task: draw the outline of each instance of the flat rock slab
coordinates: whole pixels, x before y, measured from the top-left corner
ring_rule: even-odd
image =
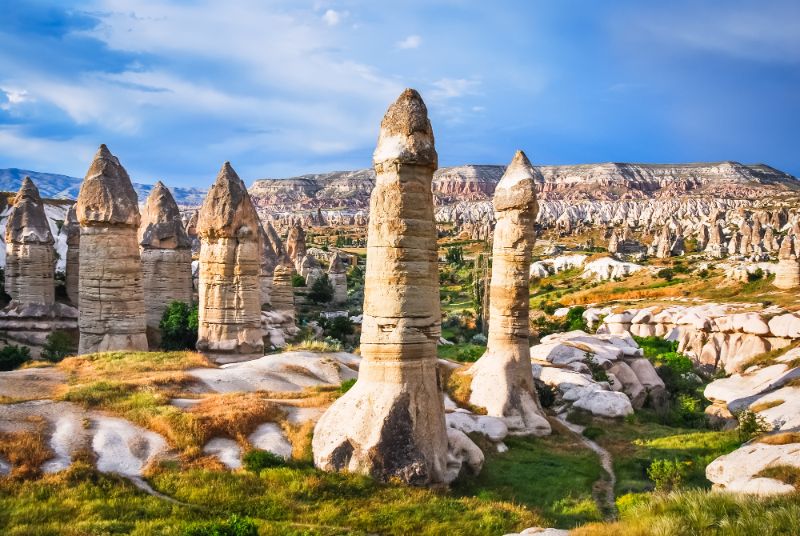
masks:
[[[52,367],[39,367],[0,372],[0,395],[16,399],[30,400],[50,398],[54,396],[57,389],[66,384],[67,375],[60,370]]]
[[[248,437],[249,443],[255,448],[270,452],[285,459],[291,458],[292,452],[292,446],[286,438],[279,425],[272,423],[265,423],[258,426],[254,432]]]
[[[210,440],[203,448],[203,454],[212,455],[217,457],[221,463],[229,469],[237,469],[241,467],[241,449],[237,442],[231,439],[219,437]]]
[[[187,372],[213,391],[221,393],[266,391],[281,392],[296,392],[308,387],[327,385],[339,385],[346,380],[357,378],[360,358],[352,354],[342,352],[334,353],[318,353],[299,351],[265,356],[255,360],[225,365],[215,369],[206,368],[192,369]]]

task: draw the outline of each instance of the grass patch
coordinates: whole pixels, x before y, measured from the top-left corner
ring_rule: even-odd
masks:
[[[570,528],[588,521],[603,519],[591,495],[592,484],[601,477],[602,472],[596,455],[579,442],[576,437],[559,426],[554,426],[554,434],[543,438],[509,437],[505,439],[510,451],[500,455],[490,445],[483,449],[487,458],[483,469],[477,477],[463,478],[452,486],[454,493],[495,501],[511,501],[537,510],[547,519],[547,526]]]
[[[437,346],[437,353],[439,358],[444,359],[461,362],[475,362],[487,351],[485,346],[469,343],[464,344],[442,345]]]
[[[753,405],[749,408],[752,412],[758,413],[780,405],[784,403],[784,400],[777,399],[769,401],[757,403]]]
[[[756,475],[760,477],[772,478],[793,486],[800,492],[800,467],[788,465],[778,465],[776,466],[768,467]]]
[[[768,498],[760,498],[755,496],[713,492],[705,490],[688,490],[664,494],[625,496],[618,500],[621,517],[619,522],[602,524],[593,523],[577,529],[570,535],[579,536],[621,536],[676,535],[740,536],[759,535],[781,535],[800,534],[800,494]]]
[[[757,442],[773,445],[782,445],[794,443],[800,443],[800,432],[784,432],[774,434],[764,435],[756,439]]]
[[[30,478],[39,474],[41,465],[54,455],[47,444],[45,433],[46,422],[41,417],[29,417],[27,421],[29,429],[11,432],[0,432],[0,455],[10,463],[12,467],[11,478]]]
[[[284,352],[299,351],[305,351],[321,353],[326,353],[341,352],[343,349],[341,342],[337,340],[327,338],[324,340],[312,340],[308,339],[295,343],[291,343],[283,350]]]
[[[647,475],[647,470],[655,459],[667,459],[688,462],[684,483],[689,487],[709,488],[710,484],[705,477],[705,467],[713,460],[736,449],[740,443],[736,432],[695,431],[665,426],[652,423],[643,423],[627,420],[605,428],[605,433],[597,438],[597,442],[612,453],[617,481],[616,494],[637,493],[653,490],[653,484]]]

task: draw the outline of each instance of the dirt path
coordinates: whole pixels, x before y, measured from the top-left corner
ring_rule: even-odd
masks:
[[[584,427],[571,423],[559,415],[556,419],[568,429],[577,435],[581,442],[598,455],[602,467],[606,474],[593,484],[592,494],[597,505],[606,520],[615,520],[618,516],[618,512],[616,508],[614,490],[616,482],[616,478],[613,467],[613,460],[611,454],[605,449],[593,441],[583,435]]]

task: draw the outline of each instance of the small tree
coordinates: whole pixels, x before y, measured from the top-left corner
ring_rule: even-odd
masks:
[[[12,345],[8,345],[0,350],[0,371],[10,371],[30,360],[30,350],[28,347]]]
[[[169,351],[174,350],[195,349],[195,345],[198,337],[198,306],[192,307],[183,302],[173,301],[165,310],[162,316],[159,326],[162,338],[161,343],[161,348]]]
[[[674,490],[680,487],[686,475],[689,464],[686,462],[679,462],[678,460],[656,459],[650,465],[647,471],[648,477],[654,482],[656,491],[667,492]]]
[[[59,362],[75,350],[72,339],[66,332],[58,330],[52,332],[47,336],[45,344],[42,349],[41,356],[44,360],[52,362]]]
[[[664,279],[668,281],[671,281],[674,277],[675,273],[672,269],[668,268],[663,268],[665,269],[662,269],[657,272],[657,276]]]
[[[735,415],[739,423],[739,425],[737,429],[740,441],[743,443],[763,434],[771,431],[772,427],[768,424],[765,418],[757,413],[747,409],[739,412]]]
[[[315,304],[327,303],[331,301],[333,297],[333,288],[327,275],[328,274],[324,274],[315,281],[314,281],[308,294],[308,298],[312,300]]]
[[[346,316],[340,316],[333,319],[332,320],[327,330],[327,335],[336,339],[344,343],[347,336],[354,334],[354,326],[352,321]]]
[[[301,275],[297,273],[293,273],[292,276],[292,286],[295,287],[302,287],[306,286],[306,282],[305,278]]]

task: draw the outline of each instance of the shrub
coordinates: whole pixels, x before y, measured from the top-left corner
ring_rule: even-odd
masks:
[[[599,382],[608,382],[611,386],[615,382],[609,377],[606,371],[595,359],[590,353],[586,352],[584,362],[588,367],[594,381]]]
[[[178,301],[173,301],[165,310],[160,321],[159,326],[161,333],[161,348],[168,351],[181,350],[187,349],[194,350],[198,335],[198,310],[197,306],[191,307],[186,303]]]
[[[679,488],[685,478],[688,469],[689,463],[685,462],[680,462],[677,460],[657,459],[652,462],[647,470],[648,477],[654,482],[656,491],[667,492],[675,490]]]
[[[0,349],[0,371],[10,371],[20,366],[30,360],[30,349],[23,346],[10,345]]]
[[[187,527],[183,532],[183,536],[258,536],[258,529],[256,524],[251,519],[234,514],[224,521],[212,522],[202,522],[194,523]]]
[[[455,246],[447,249],[445,258],[447,263],[454,265],[459,265],[463,264],[464,260],[463,253],[463,248],[459,246]]]
[[[471,344],[484,346],[488,343],[488,339],[485,335],[481,333],[476,333],[478,334],[473,335],[471,339],[470,340]]]
[[[259,449],[255,449],[246,453],[242,458],[242,462],[245,469],[255,473],[259,473],[263,469],[283,466],[287,464],[284,458],[269,451]]]
[[[561,308],[564,306],[557,302],[555,303],[547,302],[542,304],[541,309],[545,314],[549,315],[553,315],[557,309]]]
[[[301,275],[297,273],[293,273],[292,276],[292,286],[295,287],[304,287],[306,286],[306,282],[305,278]]]
[[[540,402],[543,408],[549,408],[553,406],[556,400],[556,388],[548,384],[541,382],[536,382],[536,390],[537,390]]]
[[[588,331],[589,329],[587,324],[582,314],[585,312],[585,307],[579,306],[571,308],[567,314],[565,320],[566,324],[566,328],[568,331],[577,330]]]
[[[594,426],[588,426],[583,430],[582,435],[588,439],[592,440],[596,439],[604,434],[606,432],[602,428]]]
[[[460,362],[475,362],[486,352],[485,347],[470,344],[459,347],[456,351],[455,359]]]
[[[41,356],[44,360],[51,362],[58,362],[75,351],[72,339],[69,334],[63,331],[57,330],[52,332],[47,336],[46,341],[42,349]]]
[[[656,275],[660,278],[664,279],[667,281],[671,281],[674,277],[675,273],[673,269],[665,268],[660,270],[659,270]]]
[[[333,297],[333,288],[327,274],[324,274],[314,281],[308,294],[308,298],[316,304],[329,303]]]
[[[356,378],[352,378],[347,380],[343,381],[339,388],[339,393],[343,394],[349,391],[355,384],[357,380]]]
[[[748,409],[736,413],[736,417],[739,423],[737,430],[740,441],[743,443],[763,434],[771,431],[772,427],[769,425],[764,417]]]
[[[748,273],[747,278],[749,283],[750,282],[754,282],[763,279],[764,275],[764,273],[763,269],[759,268],[752,273]]]
[[[333,319],[328,323],[326,331],[327,335],[344,343],[347,336],[352,335],[355,331],[353,322],[346,316],[341,316]]]

